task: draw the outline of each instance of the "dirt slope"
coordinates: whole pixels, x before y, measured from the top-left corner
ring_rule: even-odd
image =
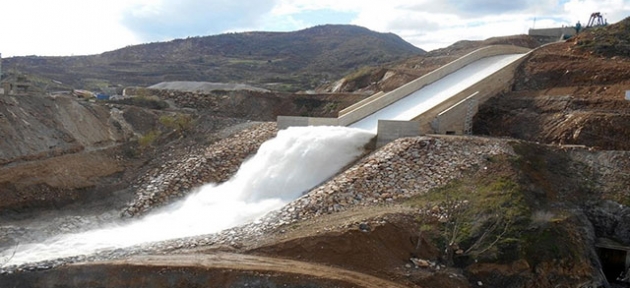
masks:
[[[476,116],[473,127],[474,133],[493,136],[505,136],[546,143],[583,145],[600,149],[617,150],[630,150],[630,142],[625,140],[630,132],[630,101],[625,100],[625,91],[630,89],[630,54],[608,42],[607,37],[615,39],[626,39],[630,34],[627,28],[629,19],[609,27],[596,29],[562,43],[553,44],[537,50],[522,64],[518,71],[513,91],[494,98],[483,105]]]

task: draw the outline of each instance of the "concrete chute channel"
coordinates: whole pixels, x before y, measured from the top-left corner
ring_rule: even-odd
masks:
[[[378,140],[381,144],[399,137],[410,136],[439,132],[430,124],[441,116],[439,129],[447,131],[463,131],[465,119],[472,116],[467,101],[473,101],[477,105],[489,97],[511,86],[514,71],[529,49],[512,46],[491,46],[473,52],[437,70],[388,93],[380,93],[346,111],[337,118],[278,117],[278,126],[283,129],[292,126],[350,126],[355,131],[348,143],[336,143],[340,145],[354,145],[362,148],[378,129]],[[136,286],[138,279],[150,280],[156,273],[167,276],[156,286],[173,287],[172,283],[185,286],[204,285],[215,282],[227,273],[246,282],[220,285],[226,287],[241,287],[243,283],[270,280],[272,285],[304,286],[292,276],[299,275],[303,279],[310,279],[308,283],[322,283],[316,287],[361,286],[384,287],[396,287],[395,284],[376,280],[362,274],[339,269],[327,270],[319,266],[301,262],[241,255],[206,255],[188,254],[180,255],[133,257],[128,259],[105,262],[83,262],[32,274],[26,272],[0,276],[0,287],[11,287],[25,283],[29,286],[36,287],[78,287],[95,283],[104,287]],[[298,187],[289,198],[272,195],[259,196],[247,192],[240,198],[231,200],[237,206],[249,200],[264,200],[275,209],[326,179],[353,160],[347,159],[333,168],[323,165],[313,167],[318,171],[330,169],[330,173],[322,175],[319,180],[297,182],[309,182],[310,187]],[[334,150],[330,143],[320,139],[321,133],[316,133],[319,140],[303,141],[321,145],[313,151]],[[271,183],[266,179],[256,182],[258,186],[273,185],[276,192],[286,188],[288,184]],[[227,263],[221,257],[239,262],[242,268],[209,263]],[[338,155],[327,155],[330,157],[308,161],[324,163],[339,159]],[[295,174],[294,168],[281,171],[271,179],[282,174]],[[203,200],[223,207],[213,197]],[[283,264],[304,269],[280,269]],[[118,246],[107,243],[106,248],[119,248],[128,246]],[[36,253],[40,247],[34,247],[31,253]],[[344,130],[340,134],[353,134]],[[355,279],[368,279],[360,283]],[[305,161],[297,158],[289,161]],[[264,271],[257,274],[250,271]],[[399,125],[402,120],[404,129]],[[188,234],[180,237],[195,236]],[[27,254],[24,259],[30,259]]]
[[[472,52],[432,72],[387,93],[380,92],[346,109],[342,110],[337,118],[290,117],[278,116],[278,127],[283,128],[293,126],[313,126],[324,125],[356,127],[377,133],[379,146],[397,138],[427,134],[464,134],[466,124],[476,112],[479,105],[491,97],[503,91],[511,89],[516,68],[531,50],[527,48],[505,45],[485,47]]]

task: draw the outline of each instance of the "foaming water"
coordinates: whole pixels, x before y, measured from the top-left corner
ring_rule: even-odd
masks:
[[[19,245],[18,250],[7,265],[15,265],[65,257],[89,254],[105,249],[121,248],[144,243],[213,233],[251,221],[271,211],[281,207],[332,176],[363,153],[363,147],[374,135],[364,130],[342,127],[293,127],[280,131],[276,137],[262,144],[256,155],[242,164],[239,170],[231,180],[219,185],[209,184],[202,187],[185,199],[146,216],[139,220],[118,226],[112,225],[99,229],[76,234],[61,235],[42,243]],[[8,250],[0,254],[0,258],[10,256],[14,251]]]

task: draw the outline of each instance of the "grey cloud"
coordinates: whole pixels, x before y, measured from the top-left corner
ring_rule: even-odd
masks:
[[[192,36],[199,36],[216,34],[228,30],[245,29],[255,26],[258,21],[274,7],[274,1],[226,0],[165,0],[157,13],[138,13],[142,7],[138,7],[133,11],[128,11],[123,15],[122,24],[128,28],[144,41],[153,41]]]
[[[433,13],[449,14],[456,15],[463,18],[474,18],[506,14],[525,13],[534,11],[538,13],[550,13],[558,10],[560,6],[559,1],[555,0],[518,0],[514,1],[496,0],[448,0],[444,1],[432,1],[428,3],[406,7],[408,9],[416,11],[421,11]]]
[[[530,1],[516,1],[494,0],[483,0],[469,1],[453,0],[449,0],[448,3],[452,5],[459,11],[466,14],[473,15],[482,15],[495,14],[518,11],[522,11],[527,9],[531,5]]]
[[[388,22],[386,28],[391,31],[406,30],[410,30],[429,31],[438,30],[440,27],[439,23],[436,23],[420,17],[400,17]]]

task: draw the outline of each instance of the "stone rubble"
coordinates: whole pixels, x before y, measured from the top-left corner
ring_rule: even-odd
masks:
[[[504,140],[492,140],[474,137],[417,137],[413,138],[404,138],[393,142],[360,161],[353,166],[323,185],[314,189],[280,210],[280,222],[292,223],[326,214],[345,210],[353,206],[363,206],[385,204],[427,192],[431,189],[441,186],[461,176],[464,171],[482,166],[492,155],[505,154],[515,155],[512,149]]]
[[[482,169],[490,156],[504,154],[515,155],[507,140],[472,137],[450,137],[419,137],[399,139],[375,151],[332,179],[278,210],[271,212],[251,223],[225,230],[218,233],[144,244],[128,248],[103,251],[90,255],[85,255],[8,267],[0,267],[0,275],[22,271],[46,270],[64,264],[77,262],[118,259],[132,255],[186,253],[182,250],[198,247],[219,247],[238,250],[246,242],[255,240],[272,231],[276,231],[285,225],[348,209],[354,206],[372,206],[393,204],[397,200],[424,193],[461,176],[468,169]],[[208,156],[204,163],[211,168],[210,161],[228,161],[223,156],[227,148],[237,146],[231,140],[206,150]],[[259,128],[242,132],[248,135],[256,135],[262,139],[275,133],[275,125],[261,125]],[[174,187],[165,185],[174,176],[165,177],[156,170],[151,176],[154,181],[152,187]],[[357,226],[368,232],[370,223],[351,223],[339,229]],[[195,175],[187,170],[180,170],[179,179]],[[199,163],[192,160],[183,162],[182,167],[197,167],[190,163]],[[162,193],[178,193],[163,188]],[[224,177],[233,170],[226,169]],[[245,137],[257,143],[254,137]],[[190,156],[195,159],[204,157]]]
[[[150,171],[138,180],[136,186],[136,196],[133,202],[128,204],[122,213],[125,218],[142,214],[156,207],[162,206],[175,200],[184,197],[198,187],[206,183],[220,183],[229,180],[235,173],[243,161],[257,150],[263,142],[275,136],[277,132],[276,124],[272,122],[267,122],[242,131],[230,137],[223,139],[201,151],[193,152],[183,160],[171,160]]]

